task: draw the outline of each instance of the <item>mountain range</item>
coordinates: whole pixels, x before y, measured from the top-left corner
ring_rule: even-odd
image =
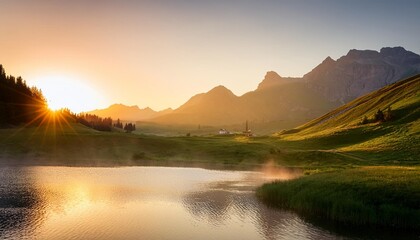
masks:
[[[401,47],[386,47],[379,51],[367,50],[351,50],[345,55],[336,60],[328,57],[311,71],[300,78],[281,77],[275,71],[268,71],[256,90],[237,96],[223,86],[218,86],[205,93],[195,95],[177,109],[156,112],[149,108],[141,109],[135,106],[129,107],[121,105],[113,105],[107,109],[91,111],[99,116],[109,116],[126,120],[141,120],[164,124],[195,124],[219,126],[242,123],[247,120],[254,123],[277,122],[277,128],[291,128],[320,116],[337,107],[353,100],[358,97],[395,82],[400,79],[420,73],[420,56]]]
[[[148,107],[141,109],[136,105],[132,106],[128,106],[121,104],[114,104],[104,109],[98,109],[90,111],[88,113],[97,115],[101,117],[110,117],[114,119],[119,119],[129,121],[138,121],[150,119],[166,114],[171,113],[173,110],[169,108],[161,111],[155,111]]]

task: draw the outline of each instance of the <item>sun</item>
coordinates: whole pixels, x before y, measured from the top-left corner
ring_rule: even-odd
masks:
[[[96,89],[90,85],[86,81],[82,81],[72,77],[64,75],[46,76],[40,77],[35,81],[35,85],[40,88],[47,100],[48,108],[52,110],[57,110],[63,108],[67,108],[76,113],[78,113],[95,109],[102,105],[103,99]]]

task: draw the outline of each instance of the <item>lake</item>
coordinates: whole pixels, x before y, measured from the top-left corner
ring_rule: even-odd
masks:
[[[264,182],[271,181],[274,177],[258,171],[234,171],[212,170],[196,168],[156,167],[88,168],[64,167],[2,167],[0,171],[0,239],[331,239],[342,238],[328,231],[315,226],[305,221],[293,212],[273,209],[267,207],[256,199],[254,189]]]

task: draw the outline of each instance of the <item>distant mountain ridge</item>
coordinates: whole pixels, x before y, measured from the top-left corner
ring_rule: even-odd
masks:
[[[161,116],[151,120],[160,123],[185,124],[201,124],[222,125],[238,123],[248,120],[257,122],[272,121],[279,121],[279,128],[285,128],[302,124],[360,96],[378,89],[395,82],[400,79],[420,73],[420,56],[401,47],[387,48],[378,51],[368,50],[350,50],[348,54],[336,60],[328,57],[311,71],[300,78],[285,78],[272,71],[268,71],[256,90],[247,93],[241,96],[236,96],[229,90],[222,86],[217,87],[206,93],[197,94],[180,107],[169,114]]]
[[[116,120],[117,119],[128,121],[135,121],[146,120],[157,117],[164,114],[167,114],[173,111],[173,110],[169,108],[161,111],[156,111],[148,107],[141,109],[136,105],[131,106],[127,106],[122,104],[114,104],[104,109],[98,109],[90,111],[87,113],[97,115],[101,117],[110,117]]]
[[[336,60],[328,57],[311,71],[300,78],[282,77],[274,71],[269,71],[256,89],[241,96],[237,96],[224,86],[218,86],[205,93],[201,93],[194,96],[177,109],[156,113],[146,109],[133,109],[137,114],[127,115],[133,120],[145,120],[157,123],[168,124],[183,124],[212,125],[216,126],[243,123],[247,120],[251,122],[278,122],[278,129],[294,127],[320,116],[337,107],[365,94],[369,93],[404,78],[420,73],[420,56],[401,47],[384,47],[380,51],[351,49],[346,55]],[[122,114],[119,118],[124,119],[123,111],[118,111]]]
[[[303,82],[293,78],[283,78],[274,72],[268,72],[262,82],[256,90],[247,93],[241,96],[236,96],[228,89],[223,86],[216,87],[206,93],[197,94],[184,104],[169,114],[160,116],[151,120],[158,123],[173,124],[195,124],[218,125],[228,125],[242,123],[248,120],[252,122],[261,122],[280,121],[284,127],[291,127],[298,123],[303,123],[329,110],[337,105],[328,101],[318,93],[306,87]]]

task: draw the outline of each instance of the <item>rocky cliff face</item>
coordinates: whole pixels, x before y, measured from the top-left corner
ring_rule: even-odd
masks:
[[[300,78],[295,78],[285,77],[281,77],[280,75],[273,71],[268,71],[270,72],[267,72],[264,78],[261,83],[259,83],[257,90],[262,90],[267,89],[272,87],[281,85],[293,82],[297,82],[295,81],[302,79]]]
[[[382,48],[380,52],[369,50],[350,50],[347,55],[342,57],[335,61],[329,57],[310,72],[303,77],[308,87],[317,91],[331,101],[337,101],[344,103],[404,78],[420,72],[420,56],[401,47],[396,47],[392,48]]]

